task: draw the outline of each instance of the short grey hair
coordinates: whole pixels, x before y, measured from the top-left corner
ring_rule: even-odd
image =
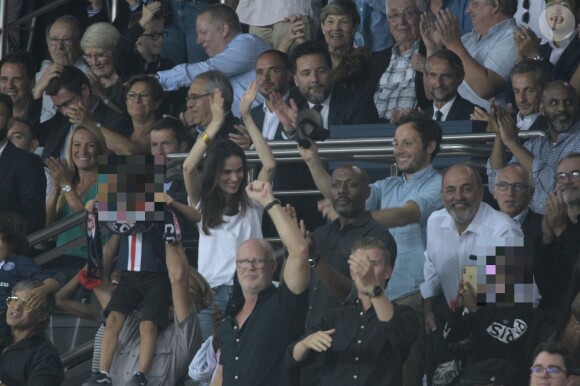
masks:
[[[514,163],[505,166],[500,169],[497,173],[494,183],[494,187],[495,189],[495,185],[501,176],[501,175],[505,169],[510,168],[514,168],[521,172],[522,176],[523,175],[526,182],[530,187],[534,188],[535,183],[531,173],[525,171],[525,169],[518,163]]]
[[[211,70],[202,73],[198,75],[195,79],[203,79],[206,83],[206,93],[213,94],[215,89],[219,89],[222,93],[224,100],[224,111],[231,111],[233,100],[234,93],[233,92],[233,88],[229,80],[225,75],[220,72],[216,70]]]
[[[80,42],[81,48],[84,52],[88,48],[98,48],[107,50],[114,52],[118,40],[120,36],[120,34],[116,27],[109,23],[105,22],[101,22],[93,24],[87,28]]]
[[[421,13],[426,11],[427,10],[427,6],[428,0],[412,0],[417,8]],[[391,0],[385,0],[385,5],[386,13],[388,16],[389,6],[389,1]]]

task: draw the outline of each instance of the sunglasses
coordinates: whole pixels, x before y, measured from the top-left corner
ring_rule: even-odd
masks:
[[[522,22],[527,24],[528,23],[529,23],[530,18],[530,14],[529,10],[530,6],[530,0],[523,0],[522,4],[522,8],[526,10],[525,11],[522,16]]]

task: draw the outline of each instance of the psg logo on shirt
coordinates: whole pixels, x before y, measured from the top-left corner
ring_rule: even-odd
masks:
[[[9,262],[5,264],[4,263],[3,270],[8,271],[9,271],[15,268],[15,263],[13,262]]]

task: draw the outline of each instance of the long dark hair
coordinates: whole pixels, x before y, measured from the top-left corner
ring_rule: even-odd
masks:
[[[246,158],[243,149],[233,142],[227,139],[216,139],[207,152],[202,175],[201,199],[202,229],[205,235],[210,235],[210,228],[214,228],[224,223],[223,216],[225,207],[233,208],[240,207],[240,213],[244,215],[248,203],[248,199],[245,190],[248,180],[248,170]],[[218,184],[218,178],[224,167],[225,160],[232,156],[242,159],[243,175],[242,181],[238,190],[234,195],[229,203],[226,201],[226,197],[224,193],[220,188]]]

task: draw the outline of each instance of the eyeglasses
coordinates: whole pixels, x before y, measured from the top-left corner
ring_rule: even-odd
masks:
[[[83,58],[85,62],[100,62],[104,61],[108,59],[108,57],[107,55],[103,53],[98,53],[100,54],[88,55],[83,55]]]
[[[270,259],[239,259],[241,260],[236,260],[236,263],[237,267],[244,269],[248,269],[252,266],[258,269],[264,268],[266,264],[272,263],[274,261]]]
[[[61,109],[65,109],[70,106],[73,102],[77,95],[78,94],[74,94],[69,100],[65,102],[60,105],[54,105],[53,108],[56,111]]]
[[[127,100],[134,101],[142,100],[145,101],[151,100],[154,96],[150,93],[144,93],[128,92],[126,95]]]
[[[10,296],[6,298],[6,303],[9,308],[15,308],[19,306],[23,307],[24,311],[28,312],[34,309],[28,305],[28,300],[21,298],[17,296]]]
[[[580,181],[580,171],[578,170],[573,170],[575,171],[567,172],[562,172],[556,173],[555,178],[556,182],[561,184],[566,182],[568,178],[572,181],[576,182]]]
[[[401,18],[410,19],[411,19],[417,15],[417,12],[415,11],[404,11],[406,12],[389,14],[387,16],[388,21],[389,20],[393,20]]]
[[[52,37],[48,37],[47,39],[50,45],[57,46],[61,44],[61,43],[65,45],[71,45],[76,41],[81,39],[77,38],[64,38]]]
[[[168,32],[166,31],[162,32],[154,32],[147,34],[143,34],[140,36],[149,37],[151,40],[156,41],[160,39],[166,39],[168,35]]]
[[[553,6],[558,6],[565,7],[569,9],[571,9],[570,3],[562,1],[564,2],[555,3],[551,1],[550,1],[546,3],[545,8],[547,8]]]
[[[530,5],[530,0],[523,0],[522,4],[522,8],[526,10],[525,11],[522,16],[522,22],[527,24],[528,22],[529,24],[530,15],[529,11]]]
[[[498,190],[503,191],[507,191],[510,187],[516,192],[520,192],[530,187],[529,186],[529,185],[522,183],[514,183],[500,182],[495,184],[495,186]]]
[[[557,366],[550,366],[546,368],[542,366],[534,366],[530,368],[532,375],[540,376],[544,374],[544,372],[547,372],[548,376],[557,375],[561,373],[566,373],[566,371],[561,368]]]
[[[204,94],[188,94],[186,97],[186,101],[193,103],[194,103],[199,99],[203,97],[211,95],[211,93],[208,93]]]

